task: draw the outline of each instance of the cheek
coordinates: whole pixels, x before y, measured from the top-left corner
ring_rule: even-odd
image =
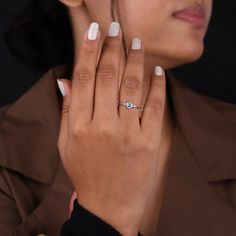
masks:
[[[182,22],[177,21],[171,17],[170,13],[171,12],[171,4],[164,3],[161,1],[156,1],[155,7],[152,5],[148,5],[146,1],[137,1],[137,4],[130,3],[134,0],[124,0],[122,8],[123,17],[122,20],[124,24],[124,28],[127,42],[130,43],[133,37],[139,37],[142,39],[146,52],[153,54],[159,57],[167,58],[171,60],[185,62],[196,60],[202,54],[203,48],[203,44],[204,32],[193,30],[192,27]],[[163,9],[160,11],[157,9]]]
[[[145,35],[147,31],[148,31],[152,30],[155,25],[160,24],[165,15],[165,11],[164,7],[166,7],[165,5],[161,4],[161,1],[145,0],[146,1],[140,0],[136,0],[134,4],[134,0],[120,0],[119,4],[120,6],[120,13],[124,28],[126,29],[126,34],[128,38],[131,35],[135,36],[140,35]]]
[[[169,67],[175,66],[179,64],[192,62],[198,59],[202,55],[204,47],[203,40],[203,32],[193,30],[189,27],[180,27],[180,25],[174,23],[172,24],[166,24],[166,26],[161,27],[155,32],[150,34],[150,36],[145,38],[146,51],[156,56],[161,58],[165,61],[169,63]]]

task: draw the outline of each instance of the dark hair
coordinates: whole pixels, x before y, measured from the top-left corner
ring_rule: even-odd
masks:
[[[29,2],[18,17],[13,21],[6,34],[6,42],[10,50],[19,62],[28,68],[34,71],[46,72],[47,70],[56,65],[67,63],[71,65],[73,64],[74,52],[74,48],[73,33],[70,20],[67,9],[62,3],[57,0],[29,0]],[[122,28],[122,22],[120,22],[119,7],[117,0],[111,0],[111,9],[110,9],[112,18],[120,23]],[[123,46],[125,51],[125,55],[127,59],[125,36],[123,34]]]
[[[29,0],[29,3],[25,7],[19,16],[15,18],[6,33],[5,38],[8,47],[17,60],[31,70],[45,72],[50,68],[56,65],[66,63],[72,63],[73,59],[73,51],[74,47],[73,42],[73,35],[69,16],[66,7],[57,0]]]

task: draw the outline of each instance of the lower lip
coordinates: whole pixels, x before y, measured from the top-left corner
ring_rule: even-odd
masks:
[[[204,16],[195,14],[192,14],[186,11],[181,11],[183,12],[178,12],[173,15],[176,18],[187,22],[193,25],[194,27],[199,28],[204,28],[205,26],[205,21]]]

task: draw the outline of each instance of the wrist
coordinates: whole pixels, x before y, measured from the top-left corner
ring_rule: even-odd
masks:
[[[104,217],[104,221],[111,225],[113,227],[118,231],[119,231],[122,236],[137,236],[139,232],[138,230],[139,228],[139,224],[130,220],[125,217],[124,216],[124,221],[123,219],[119,221],[117,219],[109,218],[105,219]]]

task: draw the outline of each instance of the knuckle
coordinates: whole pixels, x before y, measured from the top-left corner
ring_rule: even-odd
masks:
[[[74,80],[78,81],[76,82],[83,84],[81,85],[85,85],[88,84],[91,80],[92,77],[92,73],[89,69],[85,68],[78,68],[74,73]]]
[[[151,112],[153,112],[155,114],[161,113],[164,109],[165,102],[161,99],[155,99],[151,100],[149,105]]]
[[[131,143],[133,139],[132,134],[131,136],[130,132],[127,132],[123,133],[122,137],[123,143],[124,148],[125,146],[129,146]]]
[[[119,52],[121,44],[119,40],[115,37],[114,38],[110,38],[104,41],[104,47],[112,53],[117,54]]]
[[[90,41],[86,41],[86,43],[84,43],[81,50],[82,50],[81,53],[82,51],[82,55],[89,57],[95,55],[96,55],[97,49],[95,45],[91,42]]]
[[[66,116],[69,112],[69,105],[64,104],[62,107],[62,118]]]
[[[144,52],[141,50],[131,50],[130,55],[131,55],[131,59],[132,59],[134,65],[139,65],[143,63],[144,63]]]
[[[127,89],[133,91],[131,90],[135,90],[135,91],[140,89],[141,85],[141,81],[134,76],[126,76],[123,81],[123,87]]]
[[[152,141],[149,136],[147,136],[143,138],[139,144],[139,153],[146,153],[146,154],[148,153],[149,154],[153,152],[156,148],[155,146],[155,142]]]
[[[100,65],[97,71],[97,78],[103,81],[108,81],[109,84],[109,81],[113,81],[112,80],[115,76],[116,70],[114,66],[112,65]]]
[[[150,140],[147,142],[146,142],[145,146],[142,148],[146,150],[145,151],[149,153],[153,153],[156,149],[156,145],[155,147],[154,143],[150,142]]]
[[[165,90],[166,86],[165,80],[163,78],[161,79],[157,77],[155,78],[153,78],[152,83],[154,87],[155,85],[156,89],[158,89],[159,91],[164,90]]]
[[[123,146],[126,150],[128,146],[129,147],[131,148],[130,151],[138,153],[141,153],[143,151],[142,146],[142,139],[138,134],[133,132],[134,131],[123,130],[125,131],[121,132],[119,137],[121,137],[122,143],[122,148]]]
[[[77,124],[75,125],[74,125],[70,132],[72,136],[73,137],[81,139],[82,138],[86,136],[87,134],[87,129],[82,125]]]
[[[108,141],[113,139],[114,137],[114,131],[112,131],[112,129],[107,126],[101,125],[98,128],[97,133],[100,140],[104,141]]]

